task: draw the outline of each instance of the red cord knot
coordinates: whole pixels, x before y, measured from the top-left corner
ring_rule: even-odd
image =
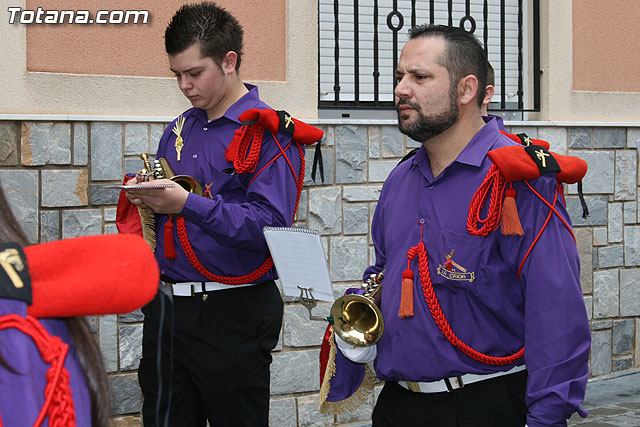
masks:
[[[58,358],[62,350],[65,345],[59,337],[55,336],[51,336],[49,340],[43,342],[43,347],[41,353],[43,359],[46,363],[51,364]]]
[[[413,260],[417,254],[418,246],[413,246],[415,247],[410,248],[407,253],[407,256],[409,260]]]
[[[514,188],[510,187],[505,190],[505,196],[507,197],[516,198],[517,194],[517,192]]]

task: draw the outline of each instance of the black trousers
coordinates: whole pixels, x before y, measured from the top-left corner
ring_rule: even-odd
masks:
[[[516,373],[498,377],[468,385],[450,392],[432,393],[414,393],[393,382],[386,382],[379,396],[373,412],[373,427],[499,427],[524,427],[526,422],[527,408],[524,400],[527,377],[526,370]]]
[[[209,292],[189,297],[173,297],[173,305],[169,304],[168,297],[160,294],[142,310],[145,315],[143,334],[143,352],[138,372],[139,380],[144,398],[142,413],[145,427],[163,426],[168,413],[168,426],[205,427],[207,419],[212,427],[241,426],[268,426],[271,351],[277,343],[282,323],[283,303],[275,282],[269,281],[254,286]],[[157,355],[159,326],[161,322],[161,298],[166,299],[160,360]],[[158,367],[162,381],[158,382]]]

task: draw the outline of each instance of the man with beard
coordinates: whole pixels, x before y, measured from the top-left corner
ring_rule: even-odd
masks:
[[[487,80],[487,64],[483,48],[474,36],[462,30],[443,26],[422,26],[411,29],[396,70],[397,87],[394,91],[400,131],[422,144],[414,156],[399,164],[390,174],[383,187],[371,226],[377,262],[366,270],[364,277],[384,270],[381,310],[386,325],[381,340],[374,346],[356,349],[335,336],[338,349],[332,370],[331,385],[326,401],[339,402],[340,381],[360,364],[375,360],[376,377],[385,382],[372,415],[374,427],[427,425],[432,426],[563,426],[573,411],[587,416],[581,407],[589,371],[590,330],[579,281],[579,259],[568,216],[559,193],[556,173],[539,172],[538,178],[514,181],[505,189],[489,152],[504,147],[516,150],[533,161],[522,147],[500,133],[495,119],[485,123],[480,112]],[[503,203],[502,192],[515,200],[509,210],[518,209],[521,232],[506,233],[506,222],[499,226]],[[549,164],[554,157],[543,150],[537,153]]]

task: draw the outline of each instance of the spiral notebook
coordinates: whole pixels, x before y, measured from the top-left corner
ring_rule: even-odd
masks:
[[[316,300],[334,302],[334,297],[329,272],[324,252],[318,231],[297,227],[264,227],[263,231],[284,291],[285,296],[298,297],[301,291],[298,286],[310,289]]]

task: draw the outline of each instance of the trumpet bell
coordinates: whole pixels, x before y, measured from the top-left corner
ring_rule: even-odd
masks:
[[[186,190],[192,193],[202,196],[203,192],[201,184],[192,177],[188,175],[176,175],[170,178],[170,179],[175,182]]]
[[[377,305],[370,299],[361,295],[355,294],[350,294],[342,297],[335,301],[331,309],[330,313],[333,319],[333,330],[341,339],[350,344],[356,346],[370,346],[375,344],[379,341],[383,334],[384,328],[384,323],[382,315]]]
[[[173,181],[189,192],[202,196],[204,193],[201,184],[191,176],[187,175],[176,175],[165,158],[159,158],[154,161],[155,166],[152,170],[150,164],[148,161],[148,157],[147,153],[143,153],[141,157],[145,162],[145,167],[153,171],[155,178],[166,178]]]

